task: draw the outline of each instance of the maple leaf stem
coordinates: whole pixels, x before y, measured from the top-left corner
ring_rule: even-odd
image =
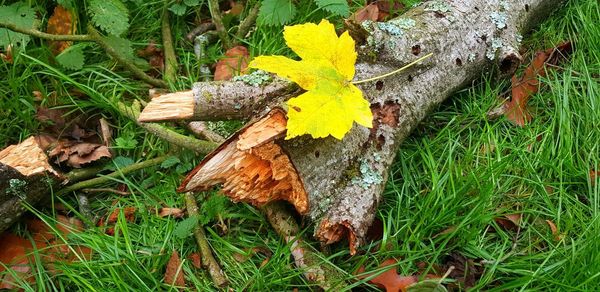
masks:
[[[430,53],[398,69],[385,74],[366,79],[353,82],[351,83],[355,85],[374,81],[396,74],[432,56],[433,54],[434,53]]]

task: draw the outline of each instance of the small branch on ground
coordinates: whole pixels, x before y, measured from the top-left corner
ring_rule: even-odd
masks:
[[[237,44],[240,40],[244,39],[246,35],[254,25],[259,13],[259,12],[261,1],[258,1],[251,9],[247,16],[244,19],[239,25],[238,30],[236,33],[236,39],[235,43]]]
[[[324,289],[329,290],[346,286],[343,274],[326,260],[324,256],[299,238],[300,233],[300,229],[292,215],[281,202],[273,202],[261,208],[272,226],[280,237],[284,238],[287,243],[290,244],[291,252],[297,267],[303,270],[306,279]]]
[[[192,121],[194,122],[189,122],[186,126],[193,134],[199,138],[203,139],[217,143],[223,143],[226,139],[220,135],[209,128],[206,122],[202,121]]]
[[[82,192],[88,193],[113,193],[122,196],[129,196],[130,194],[130,192],[117,190],[118,189],[106,188],[85,188],[87,189],[82,189]]]
[[[225,287],[229,282],[226,276],[218,263],[214,257],[202,226],[198,224],[194,230],[194,235],[202,257],[202,264],[208,271],[215,285],[220,288]],[[189,217],[199,217],[198,212],[199,208],[196,202],[194,195],[190,192],[186,192],[184,196],[186,203],[186,207]]]
[[[164,59],[164,63],[165,67],[163,75],[163,79],[169,83],[175,82],[176,78],[177,70],[178,66],[177,59],[173,44],[173,40],[169,16],[169,12],[165,6],[163,13],[162,23],[161,27],[163,44]]]
[[[97,41],[90,35],[56,35],[43,32],[36,29],[31,29],[23,28],[11,23],[0,22],[0,28],[4,28],[20,33],[25,34],[39,38],[48,40],[53,41],[73,41],[92,42]]]
[[[140,112],[140,107],[139,102],[136,101],[131,107],[119,102],[116,107],[120,113],[136,122],[139,126],[145,129],[149,132],[175,145],[192,150],[200,154],[207,154],[218,146],[216,143],[208,141],[200,140],[180,134],[163,126],[156,124],[139,122],[138,119]]]
[[[88,32],[94,41],[99,45],[112,57],[118,62],[134,74],[138,78],[145,82],[154,86],[161,87],[165,88],[168,87],[167,83],[162,80],[157,79],[152,77],[148,75],[141,69],[135,65],[132,61],[128,60],[107,43],[97,30],[90,25],[88,25]]]
[[[114,178],[139,170],[149,167],[157,165],[161,163],[169,157],[169,155],[165,155],[152,159],[136,163],[122,168],[117,171],[108,174],[101,177],[98,177],[76,183],[72,185],[66,187],[62,189],[55,194],[62,195],[74,191],[82,189],[87,188],[111,181],[113,177]]]
[[[209,0],[208,3],[209,8],[212,20],[215,26],[218,35],[225,49],[228,49],[232,47],[232,43],[227,31],[224,25],[221,14],[219,10],[219,0]]]

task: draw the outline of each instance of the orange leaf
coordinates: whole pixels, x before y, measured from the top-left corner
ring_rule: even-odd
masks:
[[[60,35],[70,35],[76,33],[76,25],[77,21],[76,16],[73,15],[72,12],[59,5],[55,7],[54,12],[48,21],[47,33],[51,34]],[[72,42],[64,41],[50,41],[50,46],[52,51],[55,56],[59,54],[66,49],[71,46]]]
[[[553,221],[549,220],[545,220],[545,221],[548,225],[551,231],[553,236],[556,241],[560,241],[562,239],[560,233],[559,235],[558,229]]]
[[[166,208],[161,208],[160,207],[158,216],[162,218],[162,217],[166,217],[171,216],[175,218],[181,218],[184,216],[184,212],[182,209],[176,208],[172,208],[164,207]]]
[[[522,219],[522,214],[508,214],[494,219],[497,223],[505,229],[508,230],[516,230],[520,226]]]
[[[197,269],[201,269],[202,267],[201,263],[202,265],[201,257],[199,253],[196,252],[189,255],[188,254],[188,258],[195,268],[196,267]]]
[[[234,75],[238,75],[246,70],[248,63],[249,55],[248,51],[245,47],[241,46],[235,46],[227,51],[225,54],[225,57],[217,62],[215,71],[214,76],[214,81],[222,81],[231,79]]]
[[[185,281],[182,268],[180,268],[181,264],[181,261],[177,252],[174,250],[167,264],[164,280],[166,284],[175,286],[180,287],[185,287],[186,284]]]
[[[505,112],[504,113],[507,119],[519,126],[523,126],[532,119],[531,115],[528,110],[527,105],[529,99],[539,90],[539,85],[538,76],[542,77],[546,76],[546,64],[556,65],[561,56],[566,56],[571,52],[572,47],[570,42],[564,42],[553,48],[548,49],[544,51],[538,51],[535,55],[531,63],[524,71],[520,78],[515,75],[511,78],[512,87],[511,92],[512,96],[511,100],[504,105]]]
[[[376,3],[372,3],[360,9],[350,16],[350,19],[355,22],[360,23],[364,22],[365,20],[376,21],[378,20],[379,14],[379,8],[377,4]]]
[[[407,291],[408,286],[418,282],[418,276],[402,276],[398,275],[395,267],[393,267],[371,279],[367,282],[377,285],[379,287],[384,289],[388,292]],[[398,262],[394,259],[387,259],[377,268],[379,269],[394,265]],[[365,278],[370,277],[375,272],[359,276],[359,278]],[[364,266],[358,269],[358,273],[364,273]]]

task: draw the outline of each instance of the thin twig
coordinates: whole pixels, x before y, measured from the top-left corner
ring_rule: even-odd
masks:
[[[222,270],[219,264],[214,257],[209,244],[206,238],[206,235],[202,226],[198,225],[194,230],[194,235],[202,257],[202,264],[208,271],[215,285],[220,288],[225,287],[229,282],[226,276]],[[186,207],[189,217],[197,217],[199,216],[198,212],[199,208],[196,202],[194,195],[190,192],[186,192],[184,195],[186,203]]]
[[[248,14],[240,24],[236,33],[236,43],[240,40],[245,38],[245,36],[250,30],[253,26],[254,25],[259,13],[261,2],[262,1],[257,1]]]
[[[83,189],[82,192],[89,193],[102,193],[106,192],[108,193],[112,193],[123,196],[128,196],[132,193],[126,191],[122,191],[110,188],[85,188],[87,189]]]
[[[157,79],[152,77],[148,75],[141,69],[135,65],[132,61],[128,60],[107,43],[103,36],[101,36],[97,30],[90,25],[88,25],[88,32],[95,42],[97,42],[108,54],[134,74],[138,78],[145,82],[154,86],[161,87],[165,88],[168,87],[167,83],[162,80]]]
[[[208,0],[208,5],[212,20],[215,25],[216,30],[223,45],[226,50],[232,47],[232,44],[227,31],[224,25],[221,14],[219,8],[219,0]]]
[[[346,286],[343,274],[326,260],[324,255],[300,239],[300,229],[292,215],[281,202],[273,202],[261,208],[263,212],[272,226],[280,237],[284,238],[287,243],[290,244],[291,253],[294,258],[296,266],[304,272],[305,278],[327,291]]]
[[[164,59],[164,63],[165,67],[163,77],[167,82],[171,83],[176,80],[176,75],[178,66],[177,59],[173,44],[173,39],[171,30],[169,17],[169,13],[165,5],[163,12],[162,24],[161,26],[163,45]]]
[[[192,150],[200,154],[207,154],[216,148],[218,144],[208,141],[200,140],[180,134],[161,125],[153,123],[144,123],[138,122],[138,117],[140,113],[139,106],[139,102],[136,101],[132,106],[127,106],[120,102],[117,104],[118,110],[121,114],[133,120],[141,127],[145,129],[149,132],[171,143],[184,148]]]
[[[0,28],[4,28],[20,33],[25,34],[43,39],[54,41],[73,41],[92,42],[96,40],[89,35],[57,35],[45,33],[40,31],[36,29],[29,29],[21,27],[11,23],[0,22]]]
[[[117,171],[108,174],[104,176],[82,181],[66,187],[57,192],[57,195],[62,195],[67,193],[94,186],[111,181],[112,178],[116,178],[122,175],[153,166],[161,163],[169,157],[169,155],[165,155],[152,159],[140,162],[124,167]]]

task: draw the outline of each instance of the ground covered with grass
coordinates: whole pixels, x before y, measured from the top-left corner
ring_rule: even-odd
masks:
[[[533,52],[554,46],[564,40],[572,40],[575,49],[568,61],[549,71],[541,89],[530,101],[534,119],[524,127],[518,127],[505,119],[489,120],[487,112],[499,104],[498,97],[510,87],[508,82],[492,73],[485,75],[444,103],[427,118],[399,150],[377,217],[381,221],[382,235],[360,249],[358,255],[350,256],[345,242],[326,248],[323,263],[329,262],[343,272],[351,288],[377,289],[352,275],[363,265],[368,271],[376,269],[385,259],[395,258],[400,275],[445,274],[440,268],[453,264],[457,270],[468,270],[466,282],[475,289],[491,290],[593,291],[599,289],[600,263],[600,175],[591,175],[600,169],[600,6],[596,0],[569,1],[523,41],[529,61]],[[157,216],[157,209],[164,207],[185,207],[183,196],[174,192],[183,177],[201,158],[171,146],[143,130],[116,110],[116,102],[147,98],[147,87],[112,62],[98,46],[86,52],[86,65],[79,71],[64,70],[53,61],[46,42],[34,39],[28,47],[15,55],[13,64],[0,61],[0,147],[14,144],[37,132],[40,126],[35,117],[37,102],[33,92],[38,90],[44,96],[57,96],[62,107],[76,113],[106,117],[113,127],[117,156],[139,162],[168,153],[180,159],[114,179],[105,186],[126,185],[131,195],[123,196],[107,192],[90,196],[91,212],[96,218],[105,217],[118,208],[135,207],[135,222],[128,222],[123,211],[117,218],[113,236],[92,222],[83,231],[64,238],[69,244],[87,246],[93,250],[92,259],[55,264],[60,273],[51,272],[38,261],[34,262],[35,282],[23,280],[19,284],[26,290],[135,290],[167,290],[171,287],[163,281],[165,267],[174,249],[184,257],[198,249],[192,237],[181,233],[181,219]],[[289,249],[258,210],[246,204],[233,204],[208,194],[214,209],[204,220],[208,238],[218,260],[235,290],[308,290],[314,288],[293,265]],[[192,45],[183,38],[196,15],[191,10],[187,15],[173,19],[173,31],[182,72],[171,88],[182,90],[201,78],[200,63],[213,64],[222,54],[219,44],[210,45],[206,59],[195,60]],[[136,48],[145,48],[151,39],[160,40],[161,3],[147,2],[131,10],[131,25],[128,35]],[[281,36],[282,27],[259,26],[244,42],[252,54],[289,54]],[[87,220],[79,211],[75,194],[51,198],[64,207],[60,210],[50,203],[32,213],[52,225],[56,214],[64,213]],[[210,278],[186,259],[181,268],[190,286],[201,290],[213,290]],[[297,23],[318,20],[328,15],[311,4],[298,7]],[[255,246],[268,250],[241,260],[239,254],[247,254]],[[220,132],[232,131],[238,124],[218,124]],[[23,225],[16,225],[13,232],[26,236]],[[519,221],[511,226],[505,215],[514,215]],[[311,227],[304,221],[308,240]]]

